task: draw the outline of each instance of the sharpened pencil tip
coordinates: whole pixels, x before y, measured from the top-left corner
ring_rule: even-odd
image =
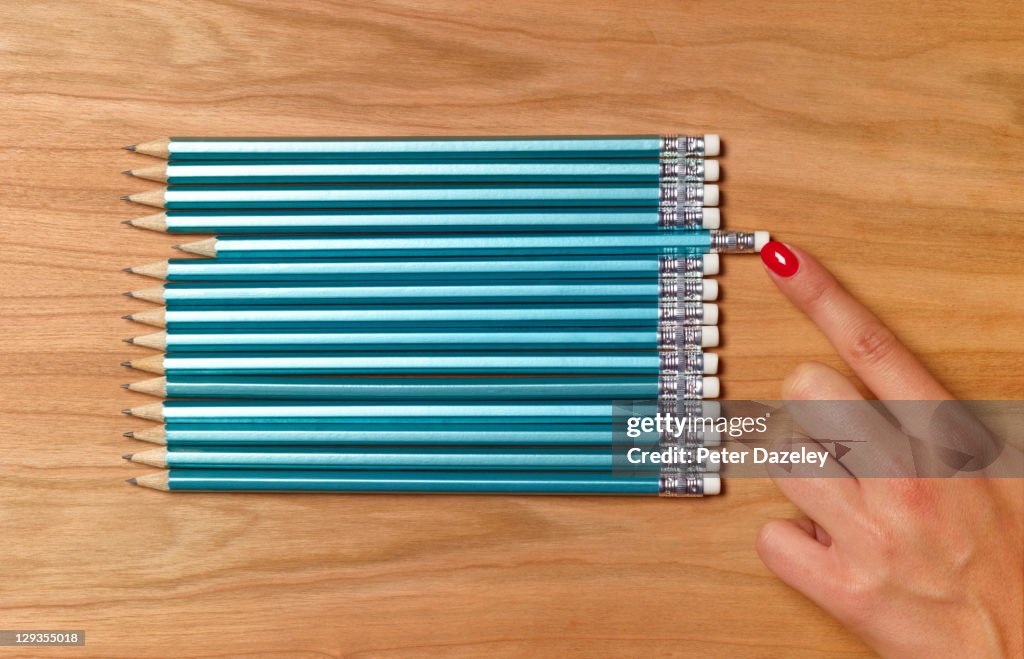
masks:
[[[119,386],[124,389],[128,389],[129,387],[130,386],[126,383],[124,383]]]
[[[124,481],[127,483],[133,485],[138,485],[137,479],[135,478],[131,478]]]
[[[134,454],[128,453],[121,455],[121,457],[125,460],[131,460],[133,455]]]
[[[133,170],[123,170],[122,173],[123,175],[130,176],[134,176]]]
[[[134,273],[133,268],[131,267],[127,267],[120,270],[123,272]]]
[[[122,200],[130,201],[130,195],[121,195],[120,198]]]
[[[124,220],[126,221],[122,221],[121,224],[126,225],[131,225],[131,221],[129,220]]]
[[[184,251],[181,245],[175,245],[174,244],[173,249],[180,251]]]
[[[122,413],[125,414],[131,415],[133,413],[132,412],[131,408],[124,408],[123,410],[122,408]]]
[[[126,291],[128,292],[123,292],[122,295],[128,297],[134,297],[134,295],[132,291]]]
[[[134,320],[131,314],[127,315],[122,316],[122,319],[129,320]]]
[[[130,151],[136,151],[136,145],[130,145],[122,147],[123,150]]]
[[[131,362],[129,361],[124,361],[120,363],[122,364],[120,365],[127,367],[131,367]]]
[[[125,437],[134,439],[134,432],[132,431],[128,431],[121,434]]]
[[[134,337],[132,337],[128,338],[122,339],[123,342],[131,344],[134,344]]]

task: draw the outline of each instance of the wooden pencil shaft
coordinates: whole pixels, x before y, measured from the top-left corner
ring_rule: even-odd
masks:
[[[657,398],[660,390],[659,378],[644,376],[617,376],[486,378],[465,376],[421,377],[335,377],[313,376],[300,377],[222,376],[172,375],[134,383],[130,388],[134,391],[160,397],[187,399],[215,398],[220,399],[433,400],[464,400],[647,399]]]
[[[435,282],[422,284],[396,283],[385,285],[338,285],[301,283],[275,284],[172,283],[156,288],[133,292],[131,296],[159,303],[187,305],[364,304],[385,301],[424,303],[502,302],[655,302],[663,295],[675,295],[683,301],[710,301],[717,295],[717,284],[705,286],[701,279],[680,280],[674,277],[645,281],[605,281],[545,283],[536,282],[472,283]]]
[[[399,472],[355,471],[171,469],[168,476],[170,491],[298,491],[356,493],[547,494],[580,495],[658,495],[661,488],[660,475],[629,477],[592,473],[524,472],[519,473],[418,471]]]
[[[649,349],[676,347],[686,350],[714,346],[717,342],[716,332],[704,331],[702,327],[675,327],[666,322],[659,328],[621,330],[601,328],[525,330],[407,331],[335,332],[326,331],[304,332],[256,332],[218,331],[193,332],[185,331],[158,332],[134,338],[132,343],[170,352],[190,351],[195,352],[215,351],[222,352],[289,350],[297,351],[402,350],[436,349],[458,351],[520,349],[553,350],[620,349]]]
[[[495,327],[608,327],[657,328],[667,314],[656,304],[524,305],[395,305],[385,306],[306,307],[302,306],[206,308],[202,307],[164,309],[132,314],[131,319],[179,330],[225,328],[243,332],[255,329],[372,329],[399,330],[409,328],[454,328],[465,329]],[[669,317],[679,324],[696,326],[717,321],[717,306],[712,303],[684,303]]]
[[[620,136],[534,136],[398,137],[246,138],[175,137],[139,144],[134,148],[137,152],[180,160],[323,159],[343,158],[353,160],[386,160],[390,162],[479,158],[606,158],[610,157],[643,158],[684,155],[716,156],[719,152],[718,135],[684,136],[624,135]]]
[[[657,375],[674,359],[689,372],[713,374],[712,366],[717,364],[699,352],[665,355],[665,351],[650,350],[631,353],[585,352],[538,352],[470,353],[459,352],[399,353],[236,353],[231,355],[174,353],[163,356],[163,372],[170,374],[216,375],[251,374],[255,375],[374,374],[426,375],[447,374],[509,375],[514,374],[604,374]]]
[[[379,211],[373,212],[273,211],[167,211],[130,220],[133,226],[172,233],[204,233],[209,234],[272,233],[446,232],[574,231],[653,230],[664,227],[691,229],[717,229],[721,221],[718,209],[693,207],[682,213],[668,213],[662,210],[598,209],[589,210],[569,209],[466,211]]]
[[[542,257],[433,259],[429,258],[403,258],[380,260],[364,260],[348,258],[305,260],[284,259],[232,260],[208,259],[174,259],[131,267],[132,272],[170,281],[219,281],[372,282],[438,282],[486,280],[491,281],[550,281],[604,279],[636,279],[649,280],[658,276],[661,271],[691,273],[695,275],[717,273],[717,255],[705,255],[694,259],[661,259],[649,256],[609,258],[589,257],[568,258]]]
[[[625,184],[609,183],[597,185],[543,184],[517,184],[349,185],[342,184],[306,185],[212,185],[208,186],[170,185],[158,195],[133,194],[128,197],[131,201],[168,209],[186,210],[247,209],[430,209],[491,208],[506,209],[568,207],[583,208],[634,208],[659,209],[668,194],[685,198],[691,206],[717,206],[718,188],[714,184],[699,182],[673,182],[669,184]],[[662,191],[668,185],[673,192]]]
[[[677,256],[698,257],[712,250],[712,231],[662,231],[579,234],[560,234],[446,235],[435,236],[283,237],[260,237],[228,236],[180,245],[182,249],[226,259],[297,258],[457,257],[496,256],[500,257],[549,256],[553,257],[606,255],[622,257],[635,256]]]
[[[163,165],[130,170],[134,176],[175,184],[220,184],[383,183],[387,184],[402,183],[630,183],[657,184],[662,178],[671,177],[691,181],[717,180],[717,168],[706,169],[703,157],[677,159],[646,160],[611,159],[563,160],[549,159],[489,160],[406,163],[387,161],[348,162],[336,160],[303,161],[299,160],[222,162],[216,161],[173,161]]]
[[[617,472],[622,475],[658,472],[660,468],[647,461],[638,464],[629,460],[626,447],[608,448],[545,448],[541,447],[489,448],[434,447],[426,448],[363,448],[283,447],[245,448],[233,447],[199,448],[176,447],[171,449],[153,449],[128,455],[130,461],[159,467],[209,469],[424,470],[567,471]],[[677,466],[694,471],[718,472],[718,463],[697,462],[694,449],[677,450],[668,454],[677,460]],[[646,447],[645,452],[663,451],[661,446]]]

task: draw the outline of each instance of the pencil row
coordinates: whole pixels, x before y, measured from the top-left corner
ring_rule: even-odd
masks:
[[[126,366],[164,376],[129,384],[126,389],[168,400],[124,411],[164,425],[125,434],[164,447],[125,455],[133,462],[169,469],[129,481],[155,489],[176,490],[701,495],[719,493],[720,481],[697,452],[721,441],[713,426],[680,434],[644,432],[634,438],[653,459],[639,468],[617,451],[622,411],[612,403],[625,397],[651,401],[631,413],[695,416],[708,412],[699,401],[719,395],[717,355],[703,351],[718,344],[718,283],[703,276],[718,273],[718,253],[756,252],[768,234],[720,231],[719,194],[718,138],[700,137],[165,139],[128,148],[169,162],[127,170],[133,176],[169,185],[124,198],[165,210],[125,223],[160,232],[216,234],[177,248],[206,258],[161,261],[125,269],[167,282],[125,294],[161,306],[125,316],[163,330],[126,340],[162,353],[126,361]]]

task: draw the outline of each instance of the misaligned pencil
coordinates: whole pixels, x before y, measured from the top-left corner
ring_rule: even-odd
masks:
[[[339,212],[307,211],[221,211],[217,212],[167,211],[148,215],[126,221],[128,225],[160,232],[221,234],[262,233],[452,232],[500,232],[550,230],[571,231],[648,230],[663,228],[702,229],[719,229],[721,222],[719,208],[690,207],[682,211],[613,209],[588,210],[570,209],[542,209],[518,211],[413,211]]]
[[[290,350],[294,351],[401,350],[437,349],[447,350],[558,349],[565,350],[602,349],[669,349],[691,350],[717,346],[719,339],[718,327],[712,326],[678,327],[668,321],[656,328],[619,330],[600,328],[525,330],[404,331],[340,332],[321,331],[309,332],[262,331],[257,332],[217,331],[162,331],[125,339],[134,345],[172,352],[189,351],[217,351],[221,352]]]
[[[489,159],[542,158],[656,158],[681,155],[717,156],[720,152],[720,140],[718,134],[666,136],[648,135],[622,136],[555,136],[391,137],[352,138],[348,137],[294,138],[224,138],[180,137],[162,138],[125,148],[143,154],[176,160],[236,160],[303,159],[387,160],[391,162],[480,158]]]
[[[163,468],[234,469],[405,470],[577,471],[609,471],[619,469],[625,473],[658,471],[658,466],[639,467],[628,460],[624,450],[616,452],[603,448],[521,448],[372,448],[272,447],[250,448],[225,447],[209,448],[190,448],[152,449],[122,456],[128,461]],[[718,471],[716,463],[697,462],[692,450],[672,452],[678,459],[678,466],[709,472]]]
[[[657,398],[663,387],[661,377],[639,376],[532,377],[491,378],[468,376],[421,377],[385,377],[321,376],[287,377],[174,375],[130,383],[125,387],[131,391],[161,398],[371,400],[524,400],[583,399],[628,400]]]
[[[600,208],[613,207],[658,209],[667,195],[684,200],[687,206],[718,206],[719,190],[716,184],[699,182],[674,182],[670,184],[626,184],[610,183],[599,185],[546,184],[390,184],[366,185],[344,184],[304,185],[171,185],[165,188],[128,195],[128,201],[161,208],[209,210],[220,209],[387,209],[410,208],[433,209],[484,208],[540,208],[559,207]],[[670,194],[663,191],[664,186],[670,188]]]
[[[684,325],[715,325],[718,321],[718,307],[713,303],[688,302],[679,304],[673,298],[665,303],[640,305],[629,303],[617,305],[603,304],[548,305],[474,304],[433,306],[396,304],[384,306],[354,305],[342,307],[328,306],[227,307],[223,308],[160,308],[126,315],[125,319],[158,327],[177,329],[200,329],[230,328],[240,331],[256,329],[370,329],[436,328],[533,327],[657,327],[666,321]]]
[[[178,283],[130,291],[126,295],[151,302],[171,305],[364,304],[385,301],[425,303],[507,302],[656,302],[661,296],[676,294],[681,300],[698,301],[713,301],[718,295],[718,281],[672,276],[646,281],[593,280],[589,282],[552,283],[526,282],[499,283],[487,282],[456,284],[451,282],[416,285],[408,283],[394,283],[376,286],[351,284],[337,285],[294,283],[284,285],[258,284]]]
[[[124,173],[140,178],[173,184],[328,183],[485,183],[503,182],[522,183],[635,183],[657,184],[666,177],[690,181],[718,181],[718,161],[693,157],[675,159],[585,159],[567,160],[555,159],[490,160],[405,163],[389,161],[356,162],[325,159],[311,162],[303,160],[207,162],[176,161],[129,170]]]
[[[176,259],[158,261],[127,268],[127,272],[170,281],[325,281],[329,282],[364,281],[409,281],[416,282],[487,279],[492,281],[607,279],[656,279],[661,272],[712,275],[719,273],[721,257],[713,253],[691,258],[660,258],[648,256],[609,258],[580,257],[514,258],[458,258],[454,259],[404,258],[381,260],[363,260],[346,258],[314,260],[268,259],[250,260]]]
[[[603,233],[524,233],[493,235],[344,236],[325,236],[255,237],[236,235],[214,237],[174,246],[180,250],[198,255],[226,259],[295,258],[345,258],[487,256],[589,256],[606,254],[616,256],[671,256],[696,257],[709,252],[751,253],[759,251],[769,241],[768,231],[743,232],[701,231],[630,231]]]
[[[346,258],[486,256],[534,256],[551,255],[556,257],[602,255],[627,256],[679,256],[698,257],[707,252],[756,252],[769,241],[768,232],[690,231],[594,233],[582,234],[515,234],[493,235],[391,236],[260,237],[226,236],[206,239],[178,245],[177,249],[203,256],[231,259],[292,258]]]
[[[165,472],[137,477],[132,484],[167,491],[261,491],[366,493],[508,494],[567,495],[701,496],[719,494],[721,482],[716,474],[694,474],[676,471],[663,471],[657,474],[625,477],[609,473],[520,472],[509,473],[478,471],[456,472],[434,471],[351,471],[172,469]]]
[[[547,402],[525,401],[489,402],[464,401],[456,402],[388,402],[384,404],[369,402],[331,402],[313,401],[291,402],[245,402],[168,401],[129,408],[123,411],[133,416],[159,422],[170,421],[185,423],[226,423],[230,424],[328,422],[344,419],[357,419],[366,425],[418,422],[431,420],[463,419],[468,422],[492,423],[496,420],[506,420],[510,423],[545,423],[570,424],[575,422],[598,423],[611,423],[625,414],[632,416],[651,416],[659,412],[657,401],[627,401],[618,406],[599,401],[559,401]],[[705,389],[711,380],[717,389],[717,378],[704,377]]]

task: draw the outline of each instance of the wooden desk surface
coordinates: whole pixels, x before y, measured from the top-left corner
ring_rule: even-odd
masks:
[[[0,355],[0,627],[87,629],[87,647],[40,652],[52,656],[292,656],[669,655],[701,651],[712,656],[860,656],[868,653],[854,638],[767,572],[752,550],[761,522],[795,512],[769,481],[732,481],[723,497],[700,501],[546,498],[169,495],[130,488],[121,480],[140,471],[121,462],[120,454],[140,447],[120,435],[135,426],[119,409],[143,400],[117,388],[132,376],[117,363],[139,353],[119,341],[143,329],[119,318],[137,307],[118,293],[144,284],[119,268],[168,256],[176,240],[119,225],[144,210],[118,201],[118,195],[148,187],[118,173],[145,160],[118,150],[124,144],[165,135],[494,134],[718,131],[724,138],[723,214],[728,228],[764,228],[815,253],[904,338],[959,396],[978,399],[1024,397],[1024,224],[1024,46],[1021,2],[926,3],[871,0],[856,3],[490,2],[5,2],[0,8],[0,217],[3,228]],[[816,331],[781,300],[754,258],[730,257],[723,276],[724,382],[730,398],[776,397],[782,376],[801,360],[838,361]]]

